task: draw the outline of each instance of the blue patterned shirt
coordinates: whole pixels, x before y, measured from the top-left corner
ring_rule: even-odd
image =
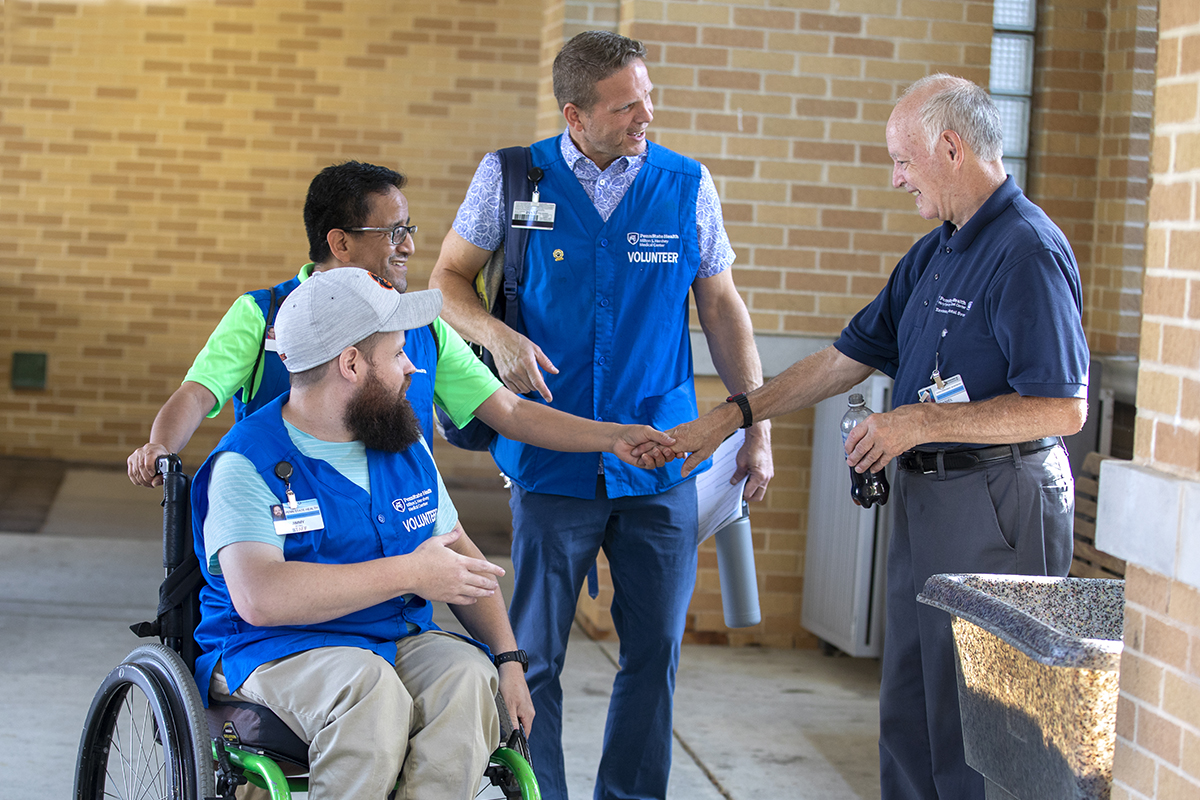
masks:
[[[499,155],[493,152],[487,154],[479,165],[453,223],[453,228],[463,239],[484,250],[496,250],[502,243],[508,222],[501,200],[502,179]],[[646,150],[639,155],[618,158],[603,171],[579,151],[566,129],[560,138],[560,151],[565,161],[571,168],[602,218],[607,221],[646,161]],[[713,180],[707,168],[701,164],[701,179],[697,199],[697,225],[701,262],[697,278],[711,277],[729,268],[736,258],[723,225],[721,205]]]

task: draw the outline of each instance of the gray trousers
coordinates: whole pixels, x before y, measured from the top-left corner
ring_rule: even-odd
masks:
[[[431,632],[400,639],[396,664],[390,665],[373,652],[355,647],[328,647],[307,651],[259,666],[232,696],[219,666],[214,673],[209,694],[221,701],[235,700],[268,706],[309,746],[311,800],[322,798],[384,800],[400,778],[396,799],[437,798],[468,800],[475,795],[500,732],[495,699],[498,681],[496,669],[480,649],[451,634]],[[248,792],[244,786],[238,797],[267,797],[266,793]]]
[[[984,573],[1064,576],[1069,569],[1073,546],[1073,481],[1065,450],[1060,447],[990,463],[972,469],[921,474],[897,470],[891,499],[894,515],[887,564],[886,624],[880,704],[881,787],[883,800],[984,800],[983,777],[965,764],[950,614],[915,601],[929,575],[945,573]]]

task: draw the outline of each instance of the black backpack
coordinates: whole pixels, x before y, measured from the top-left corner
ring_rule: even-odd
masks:
[[[498,150],[502,171],[502,206],[506,211],[505,239],[475,279],[476,292],[493,317],[500,319],[511,328],[518,329],[519,309],[517,294],[523,272],[523,263],[527,247],[529,229],[509,226],[514,201],[531,200],[533,182],[530,177],[532,163],[529,147],[512,147]],[[447,441],[458,448],[484,452],[496,436],[496,431],[477,417],[460,429],[440,407],[434,407]],[[471,349],[496,376],[498,371],[492,354],[480,345],[472,344]]]

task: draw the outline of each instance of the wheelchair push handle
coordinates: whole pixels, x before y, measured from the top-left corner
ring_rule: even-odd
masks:
[[[181,564],[191,551],[190,518],[188,503],[188,484],[187,475],[183,472],[181,458],[176,454],[165,454],[156,459],[156,471],[163,476],[163,513],[164,535],[163,566],[168,573]]]
[[[155,462],[157,474],[165,475],[182,471],[182,461],[178,455],[173,453],[159,456]]]

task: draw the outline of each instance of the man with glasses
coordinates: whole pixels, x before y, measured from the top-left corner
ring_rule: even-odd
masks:
[[[316,272],[343,267],[360,267],[386,279],[401,292],[407,290],[407,262],[415,249],[407,200],[401,191],[407,178],[385,167],[353,161],[324,168],[311,182],[303,211],[311,261],[293,278],[274,287],[245,294],[233,304],[198,355],[183,382],[157,413],[148,442],[131,454],[127,463],[131,482],[147,487],[159,484],[154,465],[159,455],[180,452],[206,416],[215,416],[232,397],[238,421],[288,390],[288,374],[275,351],[274,316],[288,294]],[[578,418],[529,402],[511,393],[484,367],[454,330],[437,318],[430,325],[411,332],[405,350],[419,369],[407,393],[427,440],[433,440],[432,403],[437,402],[460,427],[477,415],[496,430],[507,430],[510,436],[556,450],[612,452],[632,464],[631,449],[642,442],[669,443],[669,438],[647,426],[621,426]],[[658,453],[642,461],[648,466],[662,465]]]

